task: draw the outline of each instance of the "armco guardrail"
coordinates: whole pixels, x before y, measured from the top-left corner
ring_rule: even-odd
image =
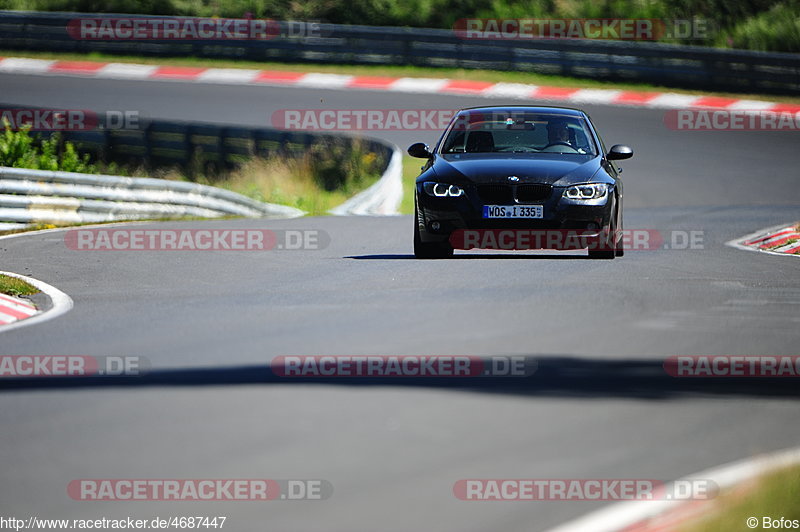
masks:
[[[157,179],[56,172],[0,167],[0,230],[11,229],[33,223],[90,223],[123,220],[163,218],[236,216],[253,217],[294,217],[304,215],[303,211],[291,207],[259,202],[223,189],[194,183]],[[318,142],[343,143],[357,142],[353,137],[212,124],[142,120],[135,129],[97,129],[86,131],[60,131],[63,138],[75,144],[81,153],[89,153],[96,159],[158,167],[181,166],[189,172],[230,168],[254,156],[287,155],[301,154]],[[371,188],[334,210],[334,214],[394,214],[402,196],[400,152],[391,144],[373,139],[358,139],[363,149],[377,153],[386,161],[383,177]],[[0,104],[0,109],[18,109],[20,106]],[[44,137],[53,133],[39,132]]]
[[[12,224],[49,223],[91,223],[112,221],[161,218],[241,216],[246,217],[277,217],[284,218],[302,216],[304,212],[291,207],[259,202],[226,190],[193,183],[147,178],[134,178],[0,167],[0,221]]]
[[[403,196],[402,171],[402,162],[403,152],[396,146],[390,160],[381,178],[369,188],[361,192],[340,205],[330,210],[331,215],[391,215],[398,214],[398,209]]]
[[[459,38],[453,30],[334,25],[321,24],[318,37],[284,37],[262,40],[107,41],[74,39],[69,34],[66,27],[71,19],[91,17],[119,17],[112,15],[0,11],[0,48],[11,50],[39,50],[73,52],[96,52],[153,56],[187,56],[272,61],[365,64],[395,64],[509,70],[623,81],[638,81],[678,87],[718,90],[792,94],[800,92],[800,58],[799,54],[758,52],[640,42],[551,39],[514,40],[471,40]]]

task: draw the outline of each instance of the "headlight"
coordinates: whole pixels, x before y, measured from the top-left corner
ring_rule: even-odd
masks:
[[[424,182],[423,187],[424,191],[429,195],[437,197],[458,197],[463,195],[465,193],[459,186],[442,183],[430,182]]]
[[[568,187],[564,192],[563,197],[575,200],[590,200],[604,198],[608,191],[608,185],[603,183],[590,183],[588,184],[577,185]]]

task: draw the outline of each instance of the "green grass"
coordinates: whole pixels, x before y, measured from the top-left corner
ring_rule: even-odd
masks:
[[[762,517],[766,516],[775,519],[800,520],[800,467],[794,466],[765,476],[757,481],[755,485],[744,487],[722,495],[713,501],[714,510],[701,520],[680,528],[680,532],[722,532],[750,530],[746,523],[748,518],[755,517],[760,521],[756,530],[762,530]]]
[[[0,274],[0,293],[16,297],[35,294],[41,292],[37,288],[17,278]]]
[[[792,238],[790,239],[789,239],[785,242],[768,246],[765,249],[772,250],[797,243],[800,239]],[[800,251],[796,251],[795,254],[800,253]]]
[[[789,239],[788,241],[778,246],[774,246],[774,247],[769,249],[774,249],[778,247],[786,246],[796,244],[800,239]],[[800,249],[793,251],[792,254],[800,254]]]
[[[777,248],[785,246],[794,244],[798,242],[798,239],[790,239],[786,241],[786,242],[768,247],[768,249],[777,249]]]
[[[414,214],[414,205],[415,183],[416,179],[421,173],[420,167],[424,165],[425,160],[405,155],[403,161],[403,197],[400,209],[401,214]]]
[[[255,159],[248,162],[221,179],[203,183],[233,191],[259,201],[291,206],[302,210],[313,216],[327,215],[328,211],[377,181],[380,175],[376,168],[370,168],[371,162],[366,160],[364,169],[348,175],[357,175],[358,179],[349,180],[340,187],[332,190],[326,189],[316,177],[314,168],[309,163],[307,159]],[[359,157],[369,159],[375,154],[364,153]]]
[[[527,72],[428,67],[380,65],[381,66],[327,64],[260,62],[186,57],[182,58],[160,58],[129,56],[120,56],[96,53],[85,54],[5,50],[0,50],[0,57],[19,57],[60,60],[90,60],[108,62],[152,64],[172,66],[182,66],[224,68],[239,68],[301,72],[313,72],[372,76],[445,78],[459,80],[517,83],[562,87],[667,92],[696,95],[703,95],[793,103],[800,103],[800,97],[724,92],[714,92],[678,89],[643,83],[600,81],[591,79],[546,75]]]
[[[27,227],[21,228],[4,230],[0,230],[0,236],[28,232],[43,230],[48,229],[53,229],[59,227],[59,225],[47,223],[41,223],[37,224],[32,224]]]

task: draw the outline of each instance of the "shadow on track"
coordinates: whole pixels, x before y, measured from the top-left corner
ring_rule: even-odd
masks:
[[[317,377],[284,377],[274,374],[268,364],[209,368],[191,368],[156,370],[137,376],[88,376],[72,377],[0,378],[0,393],[27,390],[86,388],[112,388],[255,385],[282,386],[311,385],[362,387],[397,387],[450,390],[460,392],[506,394],[519,396],[587,399],[592,398],[613,398],[651,400],[663,400],[687,398],[773,397],[800,398],[800,387],[794,378],[711,378],[705,377],[679,378],[668,376],[661,360],[616,360],[561,357],[526,357],[537,369],[532,375],[524,377]]]
[[[521,254],[464,254],[456,252],[451,258],[443,259],[438,259],[439,261],[450,260],[462,260],[489,259],[496,260],[498,259],[525,260],[591,260],[587,255],[543,254],[519,253]],[[424,259],[416,259],[413,254],[379,254],[375,255],[345,256],[344,259],[365,260],[426,260]]]

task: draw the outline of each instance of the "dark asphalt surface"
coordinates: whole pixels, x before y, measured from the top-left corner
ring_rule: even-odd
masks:
[[[66,249],[61,232],[0,240],[0,269],[36,276],[73,296],[75,308],[57,320],[0,334],[1,354],[139,355],[149,358],[154,372],[138,381],[65,387],[61,381],[32,383],[23,389],[0,385],[0,514],[60,518],[189,515],[228,515],[227,530],[453,530],[544,530],[605,504],[596,502],[462,502],[453,497],[452,484],[463,478],[636,478],[668,480],[737,459],[799,444],[798,386],[789,383],[727,382],[699,388],[661,375],[661,359],[674,354],[796,355],[800,334],[800,261],[728,248],[723,242],[764,227],[800,219],[796,133],[674,132],[663,126],[663,111],[586,106],[608,144],[630,143],[636,156],[624,166],[627,229],[703,232],[704,249],[632,251],[615,261],[589,261],[578,253],[458,253],[452,261],[415,261],[411,255],[411,218],[309,218],[282,221],[242,220],[149,224],[145,227],[220,227],[323,230],[331,236],[330,246],[318,251],[224,252],[83,252]],[[151,117],[269,125],[269,112],[287,108],[453,108],[501,102],[465,97],[0,75],[0,102],[59,107],[138,110]],[[289,354],[414,354],[529,355],[540,359],[540,372],[530,381],[452,386],[440,383],[375,385],[274,382],[259,372],[272,357]],[[78,478],[323,478],[334,484],[334,496],[327,501],[210,503],[78,502],[67,497],[66,484]],[[437,132],[374,132],[404,147],[416,140],[434,143]]]

